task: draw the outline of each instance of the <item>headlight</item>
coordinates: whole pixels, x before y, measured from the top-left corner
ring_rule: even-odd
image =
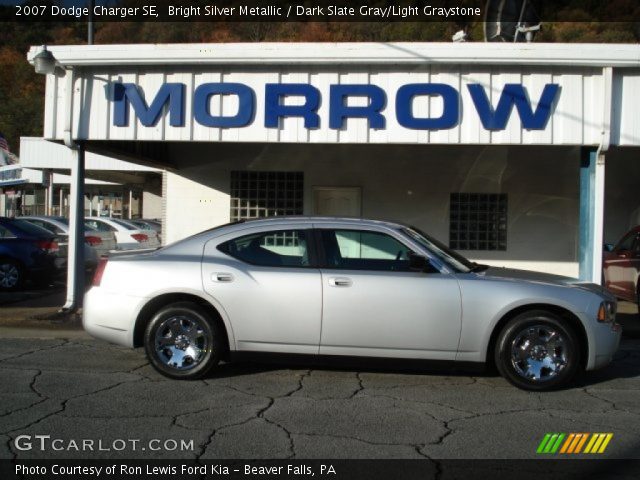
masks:
[[[615,302],[604,301],[600,305],[598,311],[597,318],[598,322],[605,323],[613,323],[615,320],[616,310],[616,306]]]

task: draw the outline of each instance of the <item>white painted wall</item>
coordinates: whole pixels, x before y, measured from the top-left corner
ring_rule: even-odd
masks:
[[[205,144],[172,145],[172,155],[185,160],[181,175],[169,174],[166,193],[167,211],[167,240],[171,241],[222,223],[229,221],[229,190],[231,169],[303,171],[305,187],[304,213],[311,214],[313,210],[313,186],[362,187],[362,213],[364,217],[396,220],[415,225],[447,243],[449,227],[449,196],[451,192],[507,193],[509,205],[508,222],[508,250],[504,252],[488,252],[466,251],[465,255],[479,262],[577,276],[579,189],[578,176],[579,148],[513,147],[453,147],[389,145],[381,146],[329,146],[249,144],[239,145]]]
[[[142,217],[146,219],[160,219],[162,216],[162,196],[152,192],[147,191],[143,191],[142,196]]]
[[[166,193],[164,200],[165,218],[163,222],[163,243],[168,244],[217,225],[229,222],[230,203],[228,194],[207,185],[173,173],[167,172],[164,177]],[[215,185],[210,179],[209,183]]]

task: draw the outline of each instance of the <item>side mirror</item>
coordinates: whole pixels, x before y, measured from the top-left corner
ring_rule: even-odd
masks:
[[[610,243],[606,243],[605,245],[604,243],[604,251],[607,252],[612,252],[614,249],[614,245]]]
[[[433,273],[436,271],[426,257],[424,256],[413,253],[409,253],[409,270],[417,272],[424,272]]]

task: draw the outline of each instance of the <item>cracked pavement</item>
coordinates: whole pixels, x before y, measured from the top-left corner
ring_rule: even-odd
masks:
[[[445,369],[435,373],[295,368],[250,364],[225,365],[202,381],[172,381],[156,373],[148,364],[142,349],[132,350],[85,338],[69,340],[24,338],[6,338],[0,351],[0,458],[105,458],[265,459],[362,458],[536,458],[535,449],[546,432],[611,432],[615,434],[604,456],[611,458],[640,458],[640,339],[625,339],[612,365],[601,371],[588,373],[571,389],[548,393],[533,393],[518,390],[499,377],[488,374],[453,374]],[[50,435],[66,447],[71,439],[81,444],[84,439],[94,440],[94,451],[39,449],[39,443],[33,440],[34,450],[18,451],[13,440],[20,435]],[[182,440],[193,448],[155,451],[148,448],[151,439],[178,443]],[[129,442],[123,450],[116,449],[116,439],[139,440],[135,451]]]

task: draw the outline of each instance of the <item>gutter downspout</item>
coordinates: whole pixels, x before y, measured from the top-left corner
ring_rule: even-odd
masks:
[[[67,268],[67,293],[66,302],[60,311],[64,313],[75,313],[82,305],[84,286],[84,193],[85,156],[84,142],[76,143],[73,138],[73,100],[74,94],[73,90],[75,73],[73,68],[65,69],[66,81],[65,103],[66,111],[65,126],[63,134],[64,144],[70,149],[72,161],[71,170],[70,195],[69,228],[68,259]]]

